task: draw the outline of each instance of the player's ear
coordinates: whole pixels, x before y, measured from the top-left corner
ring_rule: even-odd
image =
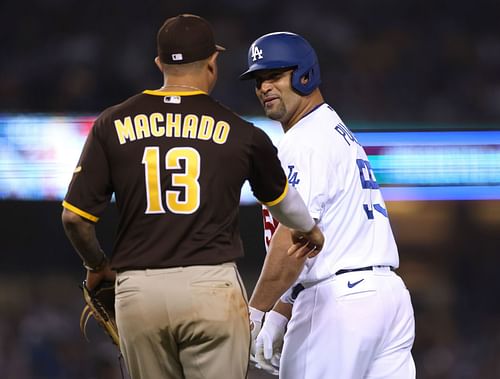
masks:
[[[300,81],[302,85],[306,85],[309,81],[309,73],[308,73],[304,75],[300,78]]]
[[[157,55],[154,60],[155,63],[158,68],[162,73],[163,71],[162,64],[159,57]]]
[[[208,69],[212,74],[216,72],[217,70],[217,58],[219,53],[220,52],[216,51],[207,59],[207,63]]]
[[[210,56],[207,60],[206,62],[207,66],[208,80],[208,93],[210,93],[214,87],[216,82],[218,78],[218,73],[217,60],[218,52],[216,52]]]

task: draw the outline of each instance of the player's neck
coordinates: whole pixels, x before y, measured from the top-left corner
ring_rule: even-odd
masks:
[[[208,91],[197,86],[185,84],[165,84],[158,90],[161,91],[169,91],[182,92],[201,91],[206,93]]]
[[[209,94],[209,87],[208,83],[204,80],[196,80],[196,78],[176,77],[170,77],[169,80],[165,79],[163,85],[160,89],[160,91],[169,91],[184,92],[201,91]]]
[[[312,111],[319,106],[325,102],[322,96],[320,91],[318,89],[303,99],[305,100],[302,104],[302,106],[299,106],[295,113],[286,121],[281,122],[283,129],[285,133],[288,131],[304,117]]]

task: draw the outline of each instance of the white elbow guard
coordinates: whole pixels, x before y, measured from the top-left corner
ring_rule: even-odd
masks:
[[[286,195],[282,201],[273,206],[269,206],[268,208],[274,218],[275,218],[281,223],[289,228],[298,230],[302,232],[309,232],[314,227],[315,223],[299,193],[294,188],[290,186]]]

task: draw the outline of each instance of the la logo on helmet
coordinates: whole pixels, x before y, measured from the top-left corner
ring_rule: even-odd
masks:
[[[255,61],[258,59],[262,59],[263,57],[263,53],[262,49],[259,49],[257,45],[253,45],[251,51],[252,51],[251,56],[252,56],[252,60]]]

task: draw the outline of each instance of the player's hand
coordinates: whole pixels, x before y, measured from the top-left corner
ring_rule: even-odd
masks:
[[[110,269],[111,268],[108,262],[101,270],[96,272],[92,272],[87,269],[86,280],[87,289],[92,290],[98,286],[102,281],[107,281],[114,282],[116,277],[116,272]]]
[[[316,224],[309,232],[303,232],[296,230],[291,230],[293,244],[288,250],[287,254],[290,256],[294,256],[299,259],[307,256],[309,258],[315,257],[322,249],[324,244],[324,235]]]
[[[281,355],[281,351],[283,344],[283,340],[288,320],[285,316],[275,311],[270,311],[267,314],[262,328],[255,343],[255,359],[258,367],[273,375],[279,375],[279,363]]]
[[[277,352],[272,358],[271,360],[266,360],[261,357],[260,354],[254,357],[253,361],[255,365],[256,368],[263,370],[270,374],[275,376],[279,376],[279,363],[281,355],[281,352]]]
[[[258,335],[261,330],[265,312],[259,310],[255,308],[250,306],[249,309],[250,326],[251,332],[251,343],[250,360],[254,363],[256,363],[255,358],[255,354],[256,348],[255,343]]]

